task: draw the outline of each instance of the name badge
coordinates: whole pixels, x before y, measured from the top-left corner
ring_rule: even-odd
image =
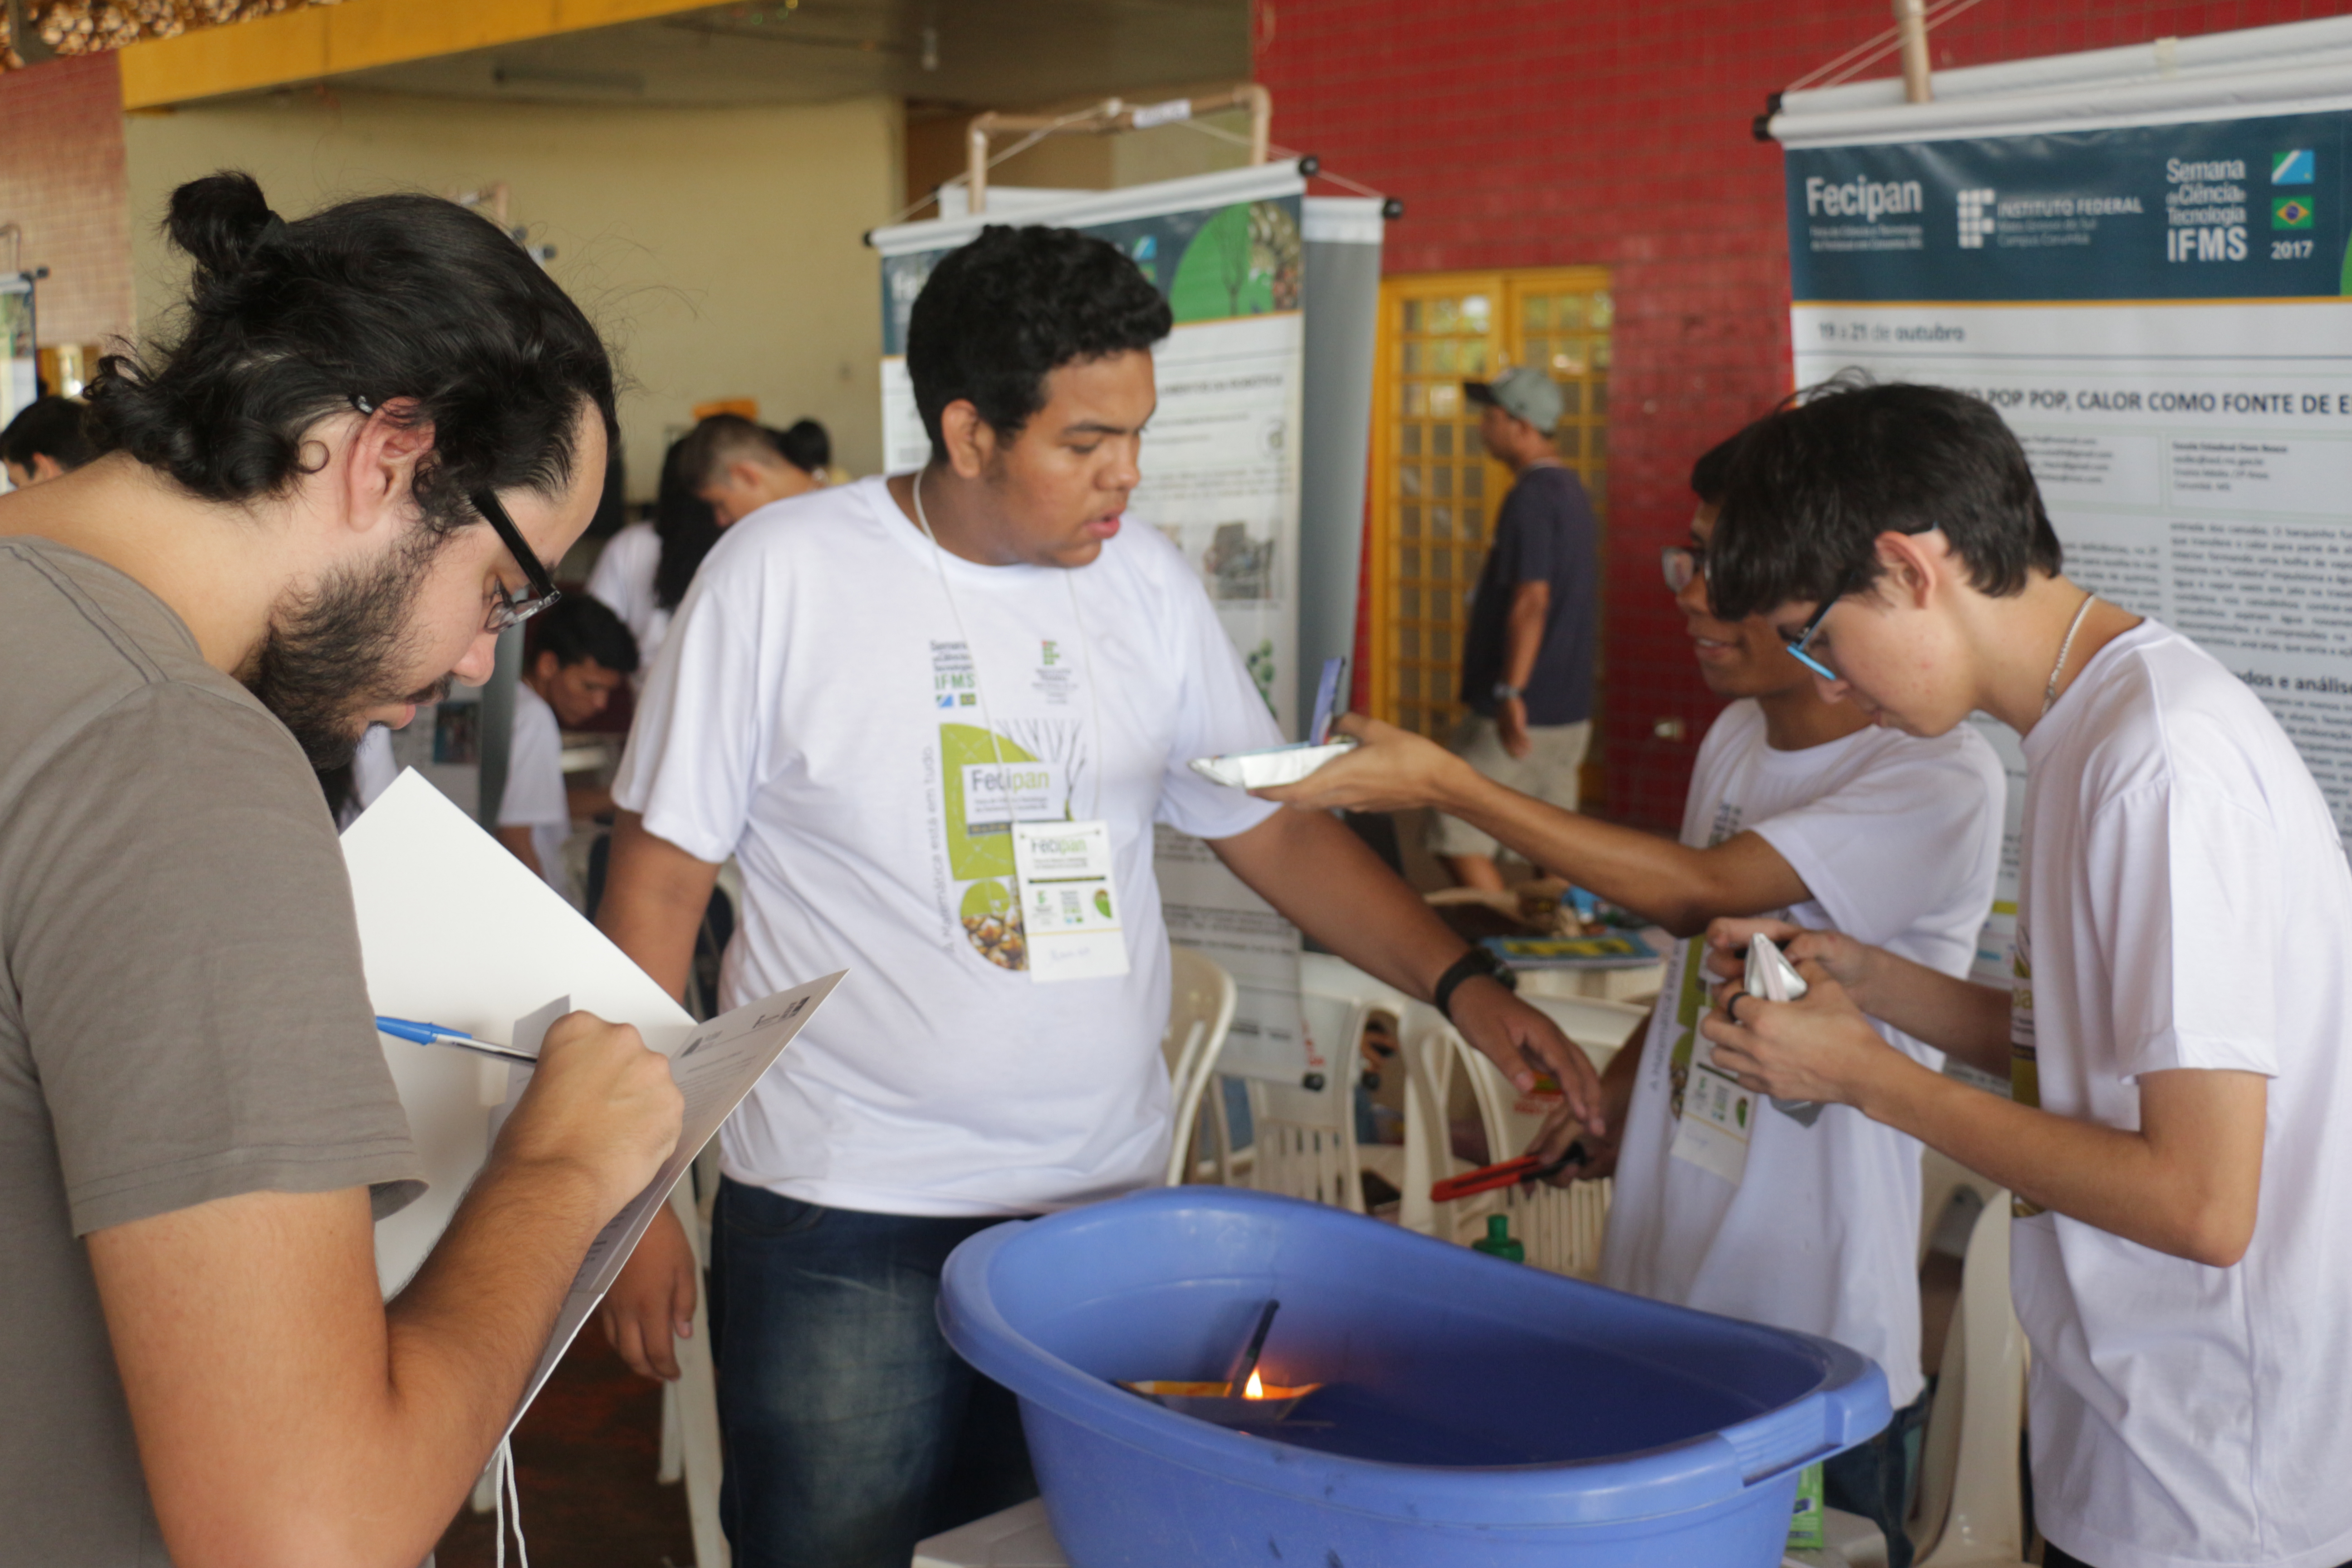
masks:
[[[1690,1065],[1681,1115],[1670,1152],[1673,1157],[1707,1171],[1736,1186],[1742,1183],[1757,1099],[1732,1078],[1696,1059]]]
[[[1118,900],[1113,883],[1113,858],[1107,821],[1016,822],[1012,827],[1021,910],[1027,947],[1027,966],[1034,982],[1042,984],[1125,975],[1129,968]]]

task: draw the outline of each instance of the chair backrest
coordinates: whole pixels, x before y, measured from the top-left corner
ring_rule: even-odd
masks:
[[[1598,1272],[1614,1182],[1605,1179],[1559,1188],[1545,1184],[1500,1188],[1444,1205],[1435,1235],[1465,1244],[1485,1233],[1486,1217],[1498,1212],[1511,1216],[1511,1234],[1523,1244],[1528,1264],[1554,1272],[1589,1279]],[[1549,1100],[1520,1095],[1489,1058],[1449,1028],[1443,1037],[1453,1050],[1455,1070],[1468,1075],[1486,1130],[1490,1160],[1505,1160],[1521,1152],[1541,1125]]]
[[[1237,1002],[1237,988],[1230,974],[1212,958],[1191,948],[1171,945],[1171,990],[1169,1025],[1163,1036],[1162,1051],[1171,1075],[1172,1119],[1171,1148],[1164,1179],[1169,1185],[1178,1184],[1193,1173],[1192,1141],[1207,1087],[1214,1080],[1216,1065],[1227,1039]]]
[[[1359,1059],[1365,1026],[1376,1011],[1402,1015],[1414,1004],[1401,993],[1332,955],[1309,952],[1301,956],[1301,1020],[1323,1063],[1318,1085],[1276,1083],[1256,1079],[1245,1079],[1253,1137],[1245,1158],[1230,1159],[1234,1180],[1255,1188],[1364,1212],[1360,1163],[1356,1144],[1355,1090],[1361,1070]]]
[[[1919,1568],[1958,1568],[1958,1564],[2021,1561],[2025,1544],[2019,1458],[2026,1346],[2010,1295],[2010,1194],[1995,1187],[1968,1233],[1959,1297],[1945,1343],[1922,1447],[1917,1509],[1909,1530]],[[1928,1186],[1937,1185],[1931,1152]],[[1983,1185],[1981,1179],[1967,1175],[1965,1185]]]

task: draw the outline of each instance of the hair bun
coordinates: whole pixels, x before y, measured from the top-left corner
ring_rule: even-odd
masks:
[[[225,171],[179,185],[172,195],[166,227],[173,243],[194,259],[200,268],[217,276],[230,275],[248,266],[264,241],[283,231],[284,226],[268,204],[257,181],[243,172]]]

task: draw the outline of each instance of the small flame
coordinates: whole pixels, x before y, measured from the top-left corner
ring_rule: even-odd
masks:
[[[1253,1370],[1245,1386],[1244,1397],[1252,1400],[1263,1400],[1265,1396],[1263,1382],[1258,1373]]]

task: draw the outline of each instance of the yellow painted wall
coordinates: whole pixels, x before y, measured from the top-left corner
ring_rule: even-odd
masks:
[[[140,320],[145,330],[180,296],[185,264],[157,232],[171,191],[179,182],[226,167],[253,173],[276,208],[290,219],[334,199],[401,188],[446,194],[504,180],[512,188],[510,216],[558,249],[551,270],[614,342],[627,383],[620,406],[631,495],[651,496],[667,429],[688,425],[692,404],[723,397],[755,396],[772,426],[813,416],[834,434],[836,462],[858,473],[879,466],[878,265],[860,236],[897,212],[902,117],[896,100],[874,98],[818,106],[729,109],[579,108],[478,103],[343,90],[331,97],[295,91],[127,117],[127,162]]]

